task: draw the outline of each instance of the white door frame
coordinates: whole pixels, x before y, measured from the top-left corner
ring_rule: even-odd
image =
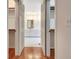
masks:
[[[21,0],[15,0],[15,12],[16,18],[15,25],[16,29],[15,38],[15,55],[20,55],[24,47],[24,28],[23,30],[24,26],[24,14],[23,16],[24,12],[24,7]]]

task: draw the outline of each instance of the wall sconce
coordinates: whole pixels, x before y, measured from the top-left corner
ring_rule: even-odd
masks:
[[[30,29],[34,27],[34,21],[32,20],[27,20],[27,28]]]

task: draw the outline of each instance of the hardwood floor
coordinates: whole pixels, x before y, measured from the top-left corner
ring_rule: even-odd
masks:
[[[26,59],[45,59],[42,49],[43,48],[36,47],[32,48],[34,47],[30,47],[28,48],[24,48],[22,53],[21,54],[20,59],[23,59],[21,58]]]
[[[9,52],[8,50],[9,55],[9,59],[12,59],[15,55],[15,48],[9,48]]]
[[[15,57],[11,56],[15,53],[11,54],[11,52],[9,56],[11,57],[8,59],[54,59],[54,50],[51,50],[51,53],[50,58],[48,58],[45,56],[44,56],[42,48],[38,47],[27,47],[29,48],[24,48],[20,56],[13,56]]]
[[[50,49],[50,58],[48,59],[55,59],[55,49]]]
[[[15,56],[9,59],[46,59],[46,58],[43,53],[42,48],[38,47],[27,47],[29,48],[24,48],[20,56]],[[9,54],[9,56],[10,56],[10,55]]]
[[[43,59],[41,58],[45,56],[44,55],[42,49],[43,48],[25,48],[24,51],[24,55],[25,59]]]

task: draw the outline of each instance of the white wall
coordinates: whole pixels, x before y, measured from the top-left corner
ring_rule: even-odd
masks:
[[[18,26],[20,26],[18,24],[19,20],[18,9],[19,11],[18,5],[18,1],[16,0],[15,3],[16,1],[15,5],[16,3],[15,12],[15,19],[16,17],[15,21],[16,19],[15,26],[16,24],[16,28],[15,41],[15,55],[19,55],[19,38],[18,31],[19,33],[18,28],[19,30]]]
[[[56,43],[55,41],[56,45],[55,43],[56,47],[55,45],[56,49],[56,59],[71,59],[71,54],[70,56],[71,52],[71,45],[70,47],[71,43],[70,32],[71,31],[70,28],[70,7],[71,9],[70,4],[70,0],[56,0]]]
[[[55,30],[51,31],[50,32],[50,49],[55,49],[55,42],[54,44],[55,38]]]
[[[41,6],[41,39],[42,47],[44,55],[45,55],[45,49],[46,51],[45,46],[45,20],[46,22],[45,15],[45,0],[44,1]]]
[[[16,28],[15,41],[15,50],[16,48],[15,53],[16,55],[20,55],[24,47],[24,7],[22,3],[21,2],[21,1],[18,2],[17,0],[15,1],[16,3],[15,13],[16,17],[16,24],[15,22]]]
[[[9,33],[9,39],[8,44],[9,42],[9,48],[15,48],[15,31],[8,31]]]
[[[49,22],[50,18],[50,0],[47,0],[47,4],[46,9],[47,7],[46,11],[47,15],[46,13],[46,53],[49,58],[50,55],[50,34],[49,30],[50,26],[50,20]]]
[[[24,0],[23,2],[25,6],[25,22],[24,20],[25,24],[24,27],[25,25],[25,29],[24,38],[25,36],[24,43],[25,41],[24,46],[27,47],[41,47],[41,0]],[[34,22],[34,28],[30,29],[27,28],[27,20],[31,20],[32,18]]]
[[[19,24],[18,22],[19,26],[19,35],[18,33],[19,37],[19,53],[21,54],[22,51],[24,47],[24,6],[21,1],[20,3],[19,1]]]

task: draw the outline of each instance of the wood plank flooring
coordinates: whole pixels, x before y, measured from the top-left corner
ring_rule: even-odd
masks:
[[[24,48],[22,53],[21,54],[20,58],[18,59],[23,59],[21,58],[26,59],[45,59],[42,49],[43,48],[37,47],[32,48],[34,47],[27,47],[29,48]]]
[[[9,52],[8,50],[9,55],[9,59],[12,59],[15,55],[15,48],[9,48]]]
[[[45,56],[44,55],[42,49],[43,48],[37,47],[30,47],[26,48],[26,46],[22,51],[21,55],[19,56],[14,56],[14,58],[11,53],[9,54],[11,55],[8,55],[13,57],[8,58],[11,59],[55,59],[52,57],[54,57],[53,53],[54,51],[52,49],[50,58],[48,58]]]
[[[48,59],[55,59],[55,49],[50,49],[50,58]]]

